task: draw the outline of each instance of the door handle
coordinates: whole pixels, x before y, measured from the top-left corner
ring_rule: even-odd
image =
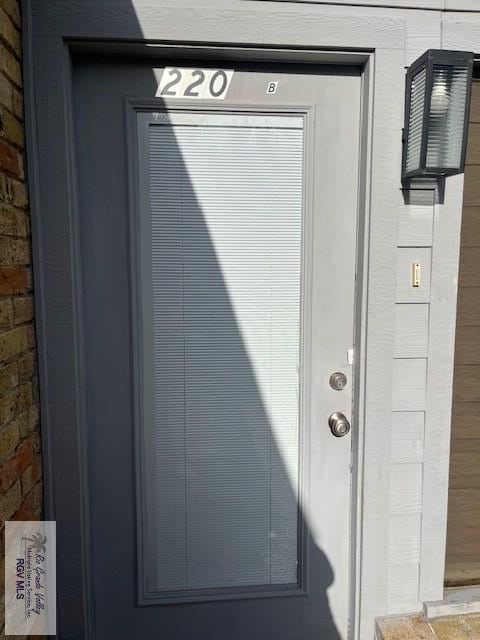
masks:
[[[347,418],[343,413],[339,412],[334,412],[329,416],[328,423],[332,433],[336,437],[342,437],[348,434],[351,427],[349,422]]]

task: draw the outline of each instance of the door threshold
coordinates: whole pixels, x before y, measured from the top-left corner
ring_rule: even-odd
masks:
[[[454,587],[449,587],[445,589],[445,600],[451,602],[480,601],[480,584],[475,585],[469,585]]]
[[[473,586],[450,587],[445,589],[444,594],[444,601],[424,602],[424,613],[427,619],[454,615],[474,613],[480,613],[480,585],[471,585]]]

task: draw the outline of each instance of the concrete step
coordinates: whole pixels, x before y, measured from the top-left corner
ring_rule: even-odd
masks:
[[[476,614],[464,615],[456,615],[428,620],[421,613],[415,616],[407,617],[386,617],[377,620],[376,629],[376,640],[480,640],[480,615]]]

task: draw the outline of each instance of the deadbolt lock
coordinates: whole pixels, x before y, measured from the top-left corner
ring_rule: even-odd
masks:
[[[342,390],[346,386],[347,382],[346,375],[342,372],[335,372],[330,376],[329,383],[333,390]]]
[[[333,435],[336,437],[342,437],[348,434],[350,430],[350,424],[347,418],[343,413],[339,412],[335,412],[330,415],[328,420],[329,426]]]

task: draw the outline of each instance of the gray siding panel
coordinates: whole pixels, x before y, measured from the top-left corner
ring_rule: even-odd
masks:
[[[424,411],[426,402],[426,377],[427,361],[423,358],[417,358],[413,359],[395,359],[393,369],[393,411]]]
[[[389,553],[388,612],[392,614],[415,611],[421,608],[419,594],[422,540],[423,480],[425,449],[425,409],[427,401],[427,363],[429,344],[432,248],[435,210],[433,189],[412,189],[404,193],[406,206],[399,212],[397,262],[397,303],[395,307],[395,356],[393,374],[393,401],[391,455]],[[420,265],[420,287],[413,286],[413,265],[417,261]]]
[[[424,205],[410,205],[401,211],[399,217],[399,231],[398,246],[405,247],[412,247],[431,246],[432,242],[433,226],[433,207],[431,203]]]
[[[419,412],[408,411],[404,412],[393,412],[392,417],[392,439],[391,460],[392,464],[411,463],[419,463],[423,462],[424,452],[424,428],[425,416],[424,412]]]
[[[431,248],[421,248],[403,247],[398,249],[397,278],[397,303],[406,303],[410,302],[415,303],[427,303],[430,299],[431,256]],[[419,263],[421,276],[420,286],[416,287],[412,286],[412,269],[414,263]]]
[[[418,565],[420,561],[421,516],[419,509],[416,513],[404,514],[395,514],[391,516],[390,537],[389,560],[391,566],[400,565]]]
[[[428,331],[429,309],[428,304],[397,304],[395,311],[395,358],[426,358],[428,350]]]
[[[388,612],[391,614],[416,611],[421,609],[421,605],[418,601],[419,581],[419,577],[420,569],[418,563],[393,565],[392,563],[389,568]]]
[[[403,515],[421,512],[422,498],[422,464],[402,464],[392,465],[391,482],[390,492],[391,497],[390,510],[391,514]]]

